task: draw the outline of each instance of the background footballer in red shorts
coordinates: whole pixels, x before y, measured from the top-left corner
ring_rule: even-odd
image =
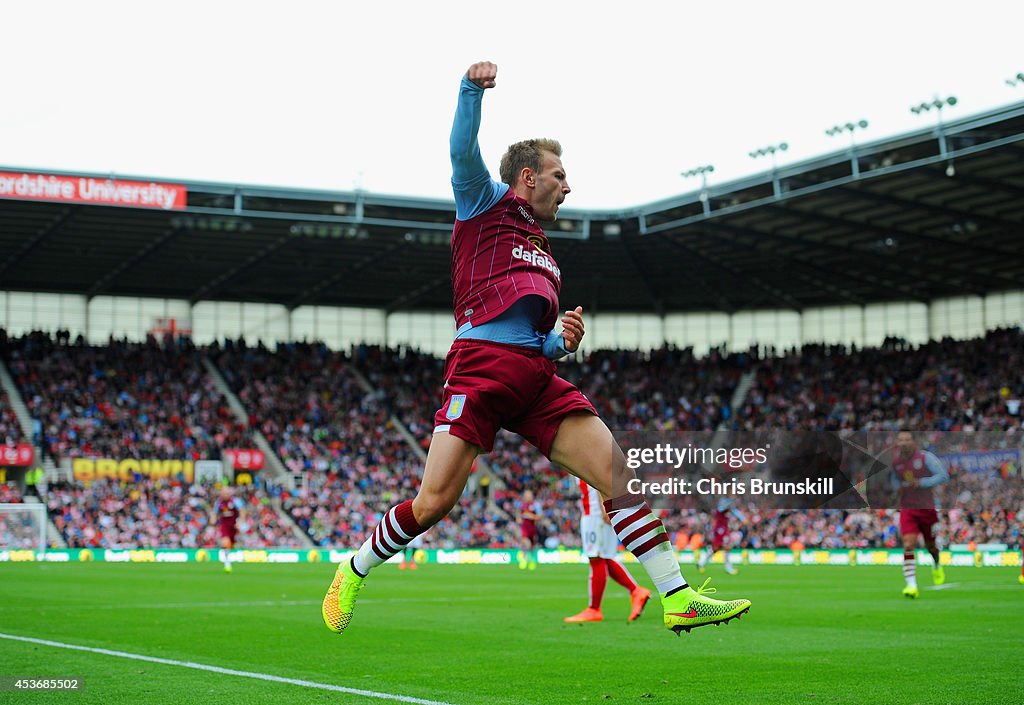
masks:
[[[532,490],[525,490],[519,510],[521,534],[521,548],[519,562],[520,569],[535,569],[537,565],[536,550],[539,544],[539,532],[537,523],[541,517],[542,509]]]
[[[939,586],[945,582],[944,571],[940,564],[940,555],[935,543],[934,528],[938,522],[937,503],[933,488],[948,481],[949,477],[944,464],[932,453],[919,449],[910,431],[900,431],[897,436],[896,452],[892,461],[892,468],[900,489],[900,530],[903,538],[904,556],[903,570],[906,581],[903,595],[912,599],[920,596],[916,580],[915,553],[920,537],[933,560],[933,583]]]
[[[721,497],[716,506],[711,533],[711,544],[705,546],[698,559],[698,570],[703,573],[707,562],[720,550],[724,550],[724,559],[725,571],[729,574],[735,574],[736,570],[732,563],[730,554],[731,544],[729,533],[729,519],[731,515],[741,522],[745,521],[745,516],[735,505],[734,499],[730,497]]]
[[[230,550],[234,547],[238,532],[238,523],[241,517],[244,505],[240,498],[234,497],[230,486],[225,485],[221,489],[219,497],[215,503],[213,511],[217,521],[220,550],[220,558],[226,572],[231,572]]]

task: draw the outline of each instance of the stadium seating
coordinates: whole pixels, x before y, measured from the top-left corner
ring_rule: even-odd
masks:
[[[740,429],[779,428],[817,431],[894,431],[905,428],[927,433],[930,442],[949,441],[941,432],[960,432],[972,449],[1019,447],[1022,430],[1020,410],[1010,400],[1024,398],[1023,336],[1020,329],[1000,329],[977,339],[962,341],[946,339],[915,347],[892,337],[877,348],[811,345],[758,361],[756,380],[732,424]],[[815,511],[765,513],[752,504],[748,506],[748,522],[733,528],[733,545],[755,547],[788,546],[794,541],[813,548],[897,546],[896,511],[857,512]],[[947,543],[988,542],[1019,543],[1018,515],[1024,507],[1024,493],[1019,482],[1004,482],[992,473],[970,473],[954,465],[950,469],[951,481],[937,490],[942,507],[947,508],[939,531]],[[703,531],[711,524],[708,514],[678,506],[665,515],[667,528]]]
[[[0,483],[0,504],[9,503],[19,503],[23,502],[23,498],[19,489],[15,483],[7,482],[9,483]]]
[[[0,389],[0,445],[16,446],[17,444],[28,441],[24,435],[7,397],[6,392]]]
[[[992,331],[983,338],[963,341],[945,339],[914,348],[897,339],[889,339],[879,348],[848,349],[843,346],[806,345],[800,350],[760,361],[757,380],[738,415],[747,428],[771,426],[784,428],[890,430],[908,426],[917,430],[964,431],[1021,429],[1021,415],[1010,415],[1007,401],[1024,397],[1024,335],[1018,328]]]
[[[143,479],[127,483],[98,480],[87,486],[79,484],[49,486],[46,501],[51,518],[70,548],[211,548],[219,546],[216,521],[211,515],[218,491],[207,483],[186,485],[172,481]],[[237,546],[244,548],[260,548],[297,545],[289,527],[282,524],[266,493],[259,486],[249,485],[236,488],[236,494],[245,504],[246,520],[241,522]]]
[[[86,346],[81,340],[35,333],[6,341],[3,353],[32,414],[44,421],[45,448],[57,459],[112,453],[164,458],[216,457],[222,448],[253,446],[250,432],[237,422],[200,363],[203,354],[215,361],[248,413],[249,426],[262,432],[286,467],[300,480],[298,489],[281,491],[281,505],[318,546],[357,546],[393,503],[416,493],[423,460],[392,420],[397,416],[423,450],[429,445],[443,360],[413,350],[361,345],[344,354],[315,343],[296,343],[271,349],[239,340],[198,349],[186,339]],[[993,447],[1021,434],[1020,411],[1009,402],[1024,395],[1021,331],[996,330],[979,340],[941,340],[916,348],[894,338],[877,348],[808,345],[776,356],[713,350],[705,358],[672,346],[652,351],[598,351],[560,363],[559,373],[582,388],[614,431],[711,431],[717,427],[828,430],[892,430],[905,426],[931,431],[960,431],[992,439]],[[540,534],[559,546],[578,546],[577,485],[517,435],[501,432],[486,462],[498,481],[486,492],[466,493],[451,515],[426,535],[427,546],[518,546],[520,497],[529,488],[541,503]],[[129,486],[105,483],[52,488],[47,500],[53,517],[71,545],[211,545],[211,531],[200,509],[208,504],[207,490],[146,482]],[[784,511],[747,504],[745,522],[733,522],[733,544],[741,547],[804,546],[822,549],[897,545],[893,511]],[[1023,498],[1020,485],[952,467],[953,480],[938,491],[947,516],[942,531],[948,542],[1017,542]],[[703,533],[711,521],[706,508],[681,500],[657,506],[670,532]],[[270,511],[261,517],[255,543],[266,546],[291,540]],[[0,442],[17,442],[21,431],[0,395]],[[757,374],[742,406],[730,408],[739,378],[750,370]],[[246,501],[260,507],[269,501],[266,493],[253,487]]]
[[[31,415],[42,422],[42,448],[55,459],[82,457],[131,457],[139,459],[184,459],[219,458],[222,448],[252,447],[251,433],[235,419],[226,402],[201,364],[201,353],[186,339],[158,341],[151,337],[143,343],[130,343],[111,339],[105,346],[88,346],[81,339],[57,338],[41,333],[34,333],[9,342],[5,357]]]
[[[283,496],[283,505],[318,545],[334,545],[359,540],[391,505],[393,498],[414,495],[423,462],[390,420],[392,400],[379,391],[367,392],[348,368],[349,357],[318,344],[292,344],[272,351],[262,346],[247,346],[241,341],[227,344],[211,354],[249,414],[251,423],[259,428],[287,468],[302,480],[302,489]]]
[[[595,351],[579,361],[570,361],[560,367],[559,374],[580,387],[597,408],[602,417],[613,430],[638,431],[702,431],[713,430],[732,415],[731,400],[740,377],[757,360],[750,352],[727,355],[713,348],[706,357],[696,357],[692,348],[681,349],[668,346],[644,353],[636,351]]]

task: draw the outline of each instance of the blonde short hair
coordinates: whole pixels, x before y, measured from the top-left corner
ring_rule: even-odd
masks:
[[[529,167],[539,174],[542,167],[542,153],[546,151],[553,153],[556,157],[561,157],[562,149],[558,141],[545,138],[537,138],[523,141],[510,145],[500,161],[499,174],[502,181],[510,186],[515,186],[515,181],[523,168]]]

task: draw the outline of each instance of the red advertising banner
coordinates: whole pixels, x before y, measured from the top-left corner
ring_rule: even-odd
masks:
[[[253,449],[225,449],[223,453],[226,459],[228,459],[235,470],[259,470],[263,468],[265,459],[263,451]]]
[[[0,445],[0,466],[17,467],[26,467],[31,465],[34,455],[33,447],[29,444],[19,444],[15,446]]]
[[[89,177],[0,172],[0,198],[110,205],[169,210],[180,210],[186,207],[187,188],[183,185],[151,182],[127,181]]]

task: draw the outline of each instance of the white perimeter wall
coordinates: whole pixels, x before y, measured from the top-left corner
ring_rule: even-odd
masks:
[[[382,310],[308,306],[290,312],[281,305],[225,302],[202,302],[192,306],[181,300],[101,296],[89,301],[78,295],[0,291],[0,326],[15,336],[34,329],[52,331],[62,327],[97,344],[111,336],[139,340],[154,327],[157,319],[175,319],[177,327],[191,329],[193,338],[200,344],[243,336],[251,343],[261,339],[267,344],[292,340],[322,340],[335,349],[346,349],[358,342],[411,346],[442,355],[451,343],[454,328],[450,313],[396,312],[386,316]],[[842,306],[808,309],[800,313],[788,310],[748,311],[730,315],[716,312],[657,315],[650,314],[588,313],[585,348],[652,349],[666,342],[682,347],[692,346],[701,355],[711,347],[726,345],[732,350],[744,350],[754,344],[781,349],[807,343],[839,343],[875,346],[887,336],[899,336],[914,344],[941,337],[972,338],[993,328],[1024,325],[1024,290],[979,297],[959,297],[937,300],[928,305],[917,302],[893,302],[864,306]]]

